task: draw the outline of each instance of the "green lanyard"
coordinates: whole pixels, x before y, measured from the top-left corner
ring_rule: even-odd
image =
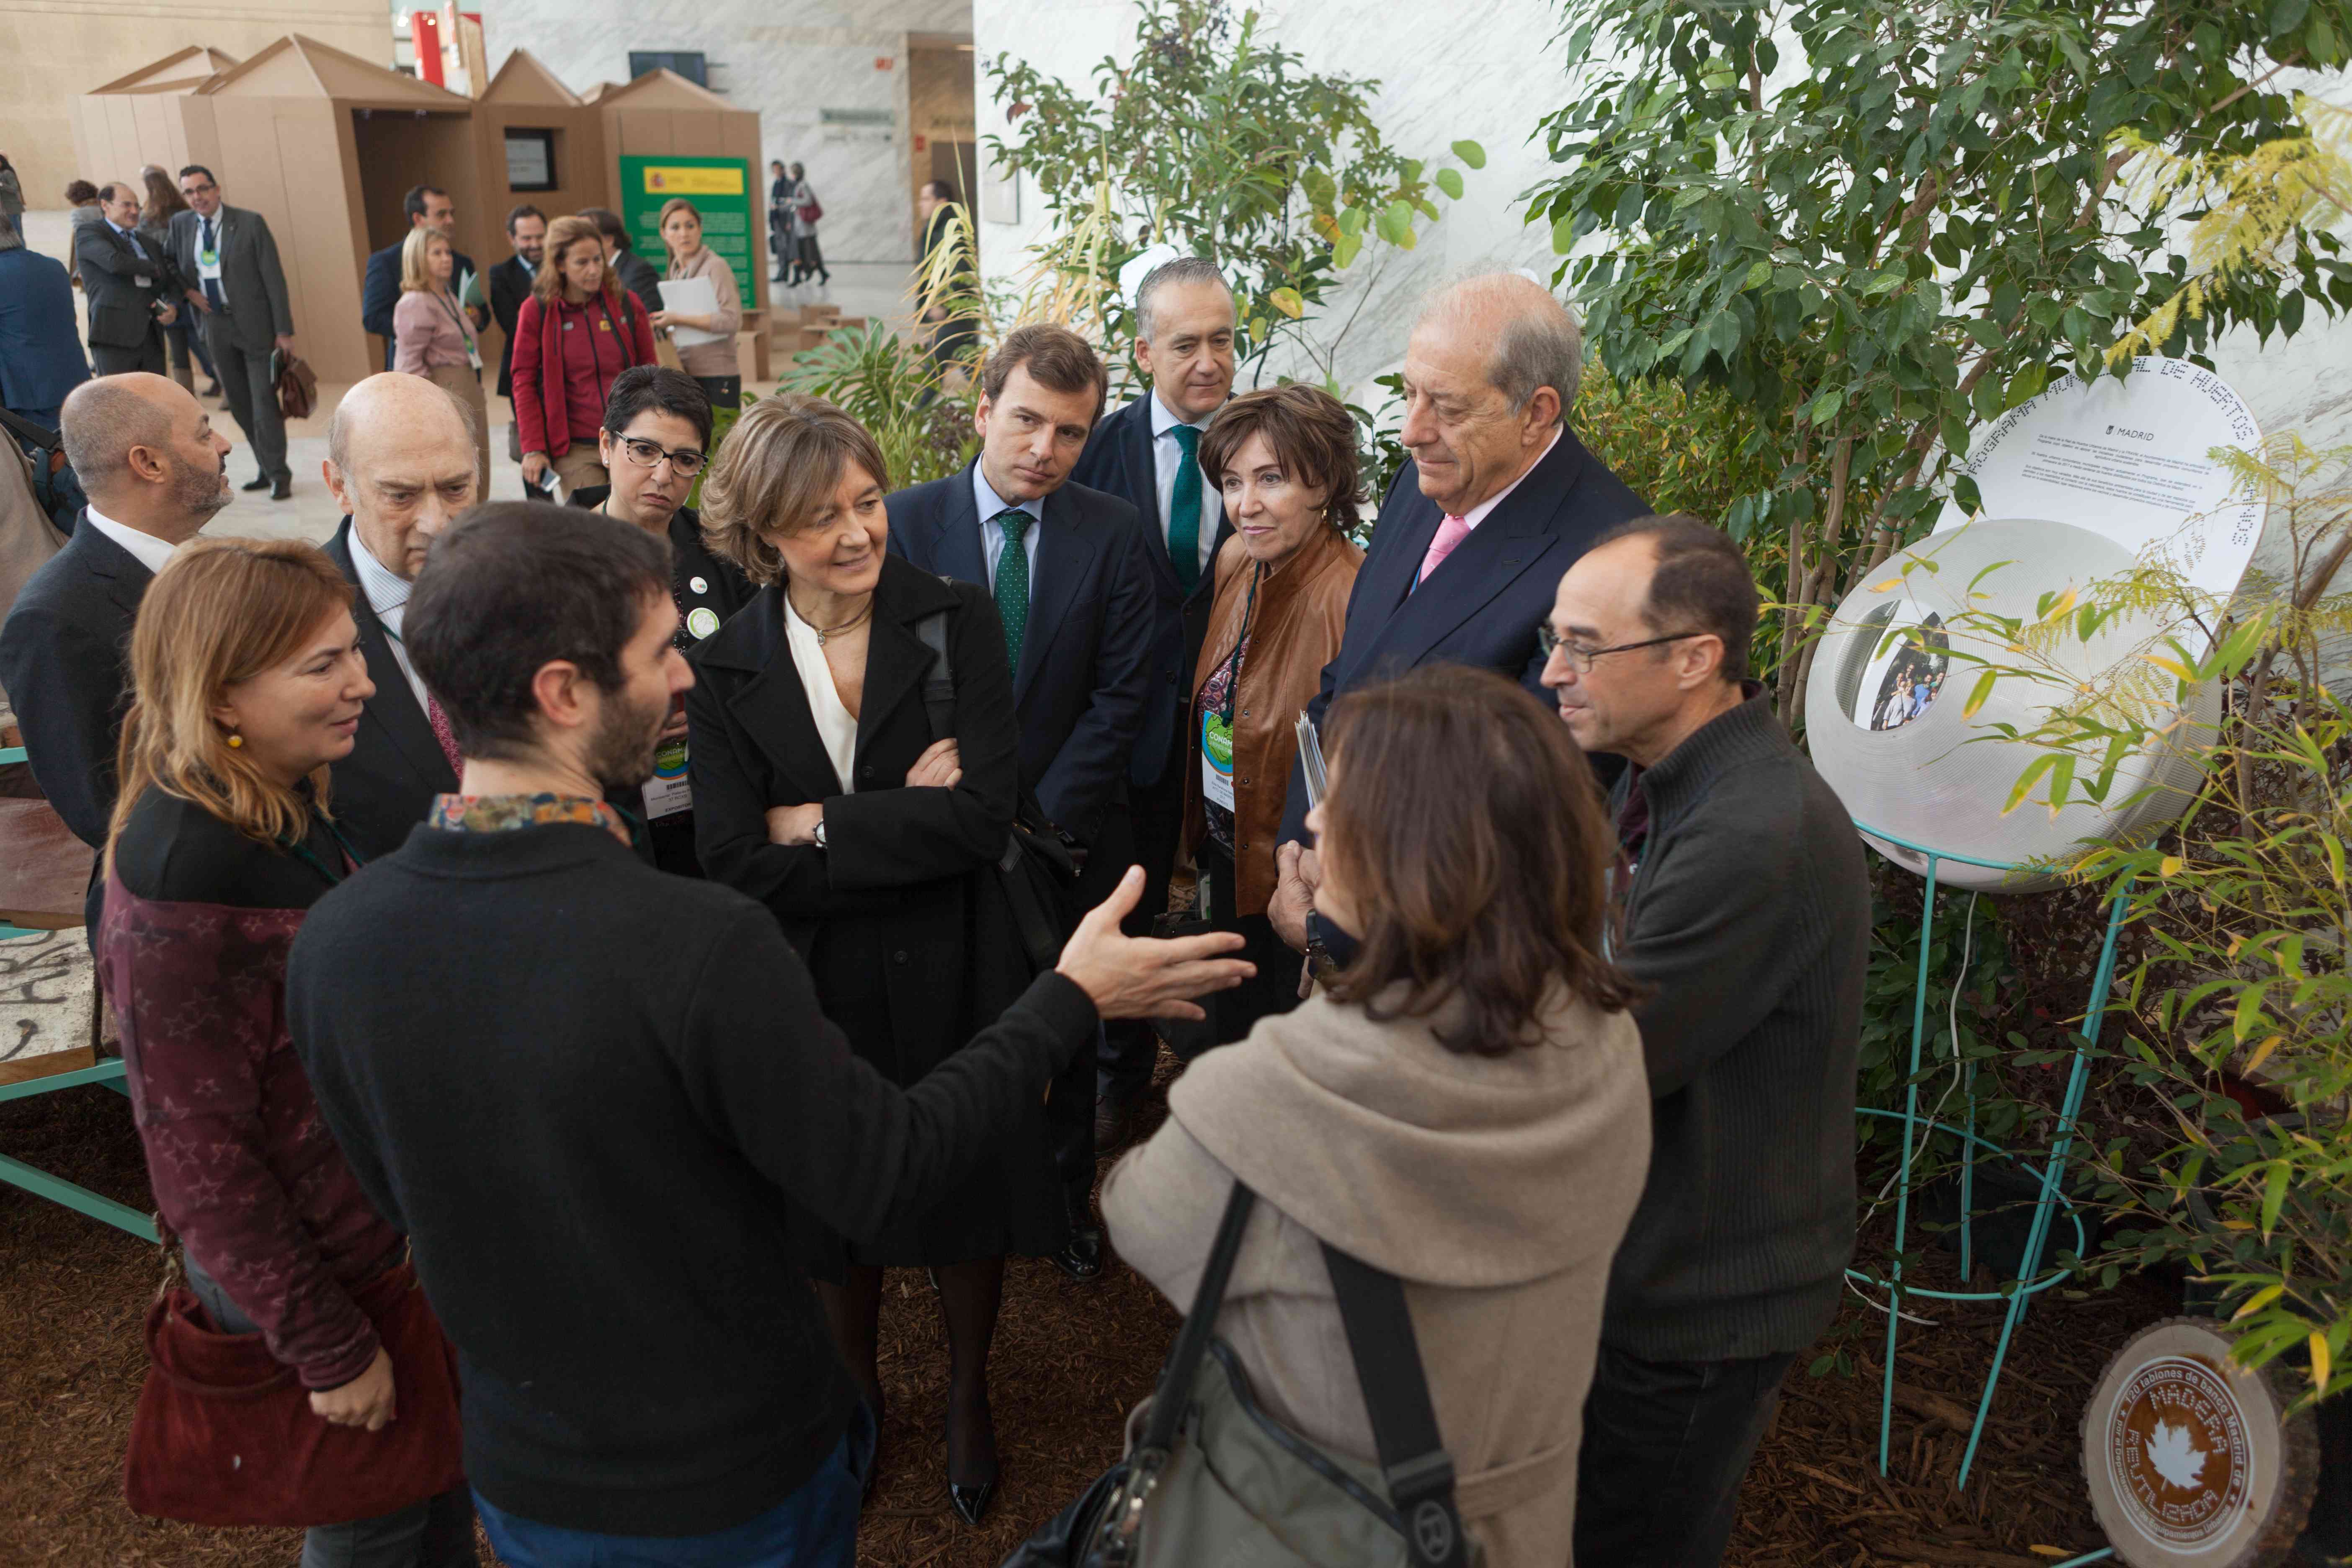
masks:
[[[347,874],[331,868],[309,848],[306,841],[280,839],[278,845],[319,872],[331,887],[340,885]],[[310,818],[327,829],[330,836],[353,867],[364,864],[364,858],[355,851],[331,820],[317,815],[314,809]]]

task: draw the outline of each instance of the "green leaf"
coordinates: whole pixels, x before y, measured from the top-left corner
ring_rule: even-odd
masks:
[[[1475,141],[1465,139],[1451,142],[1451,151],[1467,167],[1473,170],[1484,169],[1486,162],[1486,155],[1481,144]]]
[[[1437,171],[1433,177],[1435,184],[1450,198],[1457,201],[1463,198],[1464,191],[1464,183],[1459,171],[1448,168]]]
[[[2283,38],[2300,26],[2309,9],[2309,0],[2273,0],[2269,12],[2269,37],[2273,39]]]
[[[1864,289],[1864,297],[1867,299],[1889,293],[1901,287],[1907,279],[1906,274],[1899,269],[1893,269],[1877,274]]]
[[[1761,287],[1771,279],[1773,269],[1769,260],[1759,259],[1750,266],[1741,285],[1741,291],[1751,290]]]
[[[1572,248],[1575,240],[1573,215],[1566,215],[1556,220],[1551,229],[1551,244],[1555,254],[1567,255]]]
[[[1402,246],[1406,237],[1410,234],[1412,210],[1407,203],[1398,200],[1392,202],[1380,213],[1375,220],[1375,226],[1380,237],[1390,244]]]
[[[1349,266],[1360,251],[1362,241],[1360,234],[1344,232],[1333,242],[1332,253],[1335,265],[1343,270]]]
[[[1367,216],[1361,208],[1350,205],[1342,209],[1337,216],[1338,226],[1343,236],[1360,237],[1367,224]]]
[[[2266,1178],[2261,1213],[2260,1231],[2266,1241],[2274,1228],[2289,1188],[2292,1168],[2286,1161],[2280,1161],[2273,1165]]]
[[[1806,416],[1809,422],[1816,426],[1822,425],[1835,415],[1843,405],[1843,393],[1833,389],[1821,394],[1806,409]]]
[[[1293,321],[1302,319],[1304,312],[1304,304],[1297,290],[1293,288],[1284,287],[1272,289],[1267,296],[1268,303]]]
[[[1996,670],[1987,669],[1980,674],[1963,707],[1962,715],[1964,719],[1973,718],[1991,694],[1998,678]]]

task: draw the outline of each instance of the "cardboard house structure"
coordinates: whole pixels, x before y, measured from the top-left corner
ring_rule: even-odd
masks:
[[[527,51],[516,50],[478,100],[446,90],[299,35],[287,35],[243,61],[210,48],[185,48],[82,95],[73,127],[80,166],[103,178],[134,178],[142,166],[200,163],[213,170],[228,204],[257,212],[268,222],[287,273],[298,351],[324,383],[349,384],[383,366],[383,345],[361,327],[360,298],[368,255],[405,237],[402,195],[417,183],[446,189],[457,210],[457,247],[485,270],[512,255],[503,229],[507,212],[527,201],[551,217],[593,205],[623,210],[619,158],[623,153],[740,156],[760,179],[760,117],[663,69],[604,91],[592,106],[572,92]],[[756,369],[763,376],[767,360],[764,312],[745,313]],[[763,224],[751,236],[762,284],[770,268]]]

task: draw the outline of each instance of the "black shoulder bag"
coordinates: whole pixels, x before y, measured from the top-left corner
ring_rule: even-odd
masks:
[[[1318,1568],[1472,1568],[1479,1557],[1463,1528],[1454,1499],[1454,1470],[1442,1443],[1400,1280],[1325,1244],[1323,1249],[1373,1427],[1379,1468],[1329,1456],[1265,1414],[1254,1402],[1245,1374],[1213,1329],[1256,1194],[1236,1181],[1189,1313],[1126,1458],[1093,1483],[1080,1499],[1005,1560],[1004,1568],[1189,1568],[1206,1563],[1292,1563]]]
[[[1054,969],[1077,918],[1071,905],[1078,873],[1074,858],[1047,821],[1031,789],[1022,786],[1006,847],[995,865],[1034,976]],[[947,609],[922,617],[913,628],[934,659],[922,689],[922,700],[933,741],[953,738],[955,688],[947,633]]]

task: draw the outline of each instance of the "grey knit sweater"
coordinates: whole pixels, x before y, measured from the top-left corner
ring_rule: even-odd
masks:
[[[1628,770],[1612,795],[1621,822],[1632,789],[1646,796],[1649,826],[1628,890],[1621,963],[1654,989],[1636,1009],[1653,1096],[1654,1152],[1644,1194],[1612,1268],[1602,1342],[1622,1352],[1650,1361],[1723,1361],[1804,1349],[1832,1321],[1853,1247],[1855,1213],[1853,1111],[1857,1044],[1869,936],[1870,898],[1863,848],[1839,799],[1801,753],[1752,683],[1746,701],[1704,726],[1649,770]]]

